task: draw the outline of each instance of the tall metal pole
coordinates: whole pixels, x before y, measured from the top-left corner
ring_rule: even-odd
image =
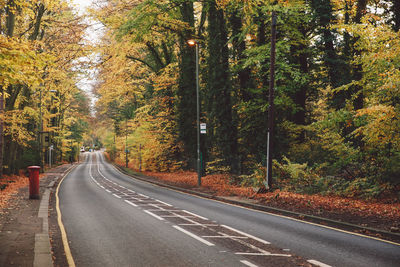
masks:
[[[276,20],[277,20],[275,11],[272,12],[271,35],[271,41],[270,64],[270,69],[269,92],[269,99],[268,122],[268,126],[267,149],[267,167],[266,188],[269,189],[272,187],[272,160],[273,142],[272,142],[274,130],[274,91],[275,75],[276,43]]]
[[[128,131],[127,122],[127,118],[126,120],[126,131],[125,138],[126,136],[125,140],[126,138],[125,142],[126,140],[125,144],[125,148],[126,160],[125,158],[126,162],[126,168],[128,168],[128,152],[127,141]]]
[[[40,121],[39,138],[39,153],[40,161],[39,163],[41,168],[40,171],[42,172],[44,171],[43,154],[43,144],[42,140],[43,132],[43,126],[42,109],[42,88],[40,88],[39,100],[40,102],[39,101]]]
[[[3,174],[3,168],[4,150],[4,91],[3,86],[0,85],[0,178],[2,178]]]
[[[199,87],[199,45],[197,41],[196,44],[196,88],[197,108],[197,167],[198,185],[200,188],[201,184],[201,169],[200,150],[200,106]]]

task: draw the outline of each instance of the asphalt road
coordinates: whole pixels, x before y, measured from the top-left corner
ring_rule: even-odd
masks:
[[[85,160],[68,175],[60,186],[59,198],[63,221],[74,260],[77,266],[295,266],[316,264],[320,266],[400,266],[400,246],[374,239],[266,213],[255,211],[185,194],[153,185],[122,174],[106,161],[100,152],[85,153]]]

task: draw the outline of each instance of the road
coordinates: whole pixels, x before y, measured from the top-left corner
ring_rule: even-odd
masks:
[[[400,246],[392,243],[378,240],[292,219],[230,205],[215,201],[197,197],[153,185],[122,174],[106,161],[100,152],[85,153],[85,160],[64,179],[59,190],[60,208],[73,258],[77,266],[297,266],[301,265],[332,266],[400,266]]]

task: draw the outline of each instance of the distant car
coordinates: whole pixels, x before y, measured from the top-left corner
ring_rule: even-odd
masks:
[[[81,147],[80,152],[85,152],[85,148],[83,147]]]

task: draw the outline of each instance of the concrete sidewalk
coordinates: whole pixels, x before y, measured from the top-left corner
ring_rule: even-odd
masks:
[[[0,267],[5,266],[18,266],[53,267],[53,262],[49,234],[48,213],[49,215],[49,200],[51,192],[56,190],[55,186],[56,182],[64,176],[74,165],[69,164],[65,164],[47,171],[40,180],[40,200],[29,199],[29,187],[21,188],[17,194],[12,197],[7,208],[0,213]]]

